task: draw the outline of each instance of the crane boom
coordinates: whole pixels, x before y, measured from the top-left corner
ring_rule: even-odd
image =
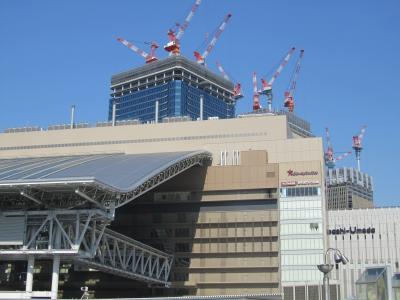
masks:
[[[237,100],[244,97],[243,96],[241,88],[241,84],[239,82],[235,83],[233,91],[233,97],[236,101]],[[218,62],[216,62],[217,67],[219,71],[220,71],[222,75],[226,80],[230,80],[229,76],[227,74],[220,63]]]
[[[171,54],[178,55],[180,55],[180,40],[182,37],[189,24],[195,13],[201,3],[201,0],[196,0],[191,9],[183,24],[184,25],[178,25],[178,32],[179,33],[175,34],[175,30],[170,29],[168,32],[169,41],[164,47],[165,50]]]
[[[254,71],[253,73],[253,111],[259,110],[261,107],[260,108],[259,94],[258,90],[257,83],[256,73]]]
[[[216,31],[213,38],[208,45],[206,49],[203,53],[202,56],[199,52],[195,51],[194,54],[198,63],[200,64],[204,64],[207,57],[210,53],[214,47],[220,36],[224,30],[226,26],[227,23],[232,16],[229,12],[224,18],[221,24]]]
[[[261,79],[263,87],[262,92],[263,93],[267,93],[271,91],[272,87],[273,84],[284,68],[290,59],[292,55],[295,50],[295,47],[292,47],[285,56],[282,60],[277,69],[271,78],[268,82],[264,79]]]
[[[290,112],[294,112],[294,94],[296,87],[297,83],[297,79],[298,77],[300,72],[301,64],[304,54],[304,50],[301,50],[300,53],[299,57],[297,61],[290,81],[289,88],[285,93],[284,96],[285,94],[284,106],[287,107]]]
[[[222,75],[226,80],[230,80],[228,75],[226,73],[223,68],[219,62],[216,62],[217,67],[219,71],[220,71]]]
[[[157,57],[155,55],[155,51],[158,47],[158,45],[154,42],[151,43],[151,54],[149,54],[138,47],[132,43],[122,38],[117,38],[117,42],[118,41],[130,49],[144,58],[145,58],[147,64],[148,63],[158,60],[157,59]]]
[[[335,162],[343,159],[353,153],[351,152],[353,151],[349,151],[335,158]]]
[[[325,129],[326,135],[327,149],[325,153],[324,154],[325,163],[326,165],[329,169],[333,169],[335,167],[335,163],[345,158],[351,154],[352,152],[350,151],[346,152],[339,156],[335,157],[333,147],[331,141],[329,130],[330,129],[326,127]]]
[[[178,40],[183,36],[184,32],[188,26],[196,11],[201,3],[201,0],[196,0],[191,9],[182,26],[179,27],[179,30],[177,36],[176,34],[176,39],[178,39]]]
[[[288,62],[290,58],[295,50],[295,47],[292,47],[285,56],[280,63],[279,66],[273,75],[271,79],[267,82],[267,80],[263,79],[261,79],[262,86],[262,90],[260,92],[261,94],[265,94],[267,96],[268,110],[272,112],[272,101],[273,97],[272,90],[272,86],[274,82],[280,74]]]

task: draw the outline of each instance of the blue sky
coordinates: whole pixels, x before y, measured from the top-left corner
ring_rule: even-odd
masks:
[[[330,128],[334,148],[337,152],[351,150],[351,138],[365,123],[368,127],[365,135],[361,169],[371,174],[375,182],[375,201],[378,206],[399,205],[399,192],[395,188],[400,165],[397,153],[400,146],[397,118],[400,112],[398,89],[400,85],[400,1],[341,0],[337,1],[204,0],[182,39],[183,56],[193,57],[192,52],[201,46],[207,32],[211,34],[228,11],[233,14],[230,22],[207,61],[210,68],[216,71],[215,61],[219,60],[229,74],[241,83],[246,97],[238,102],[237,112],[249,111],[252,106],[252,90],[251,75],[254,70],[260,75],[267,74],[291,46],[305,49],[305,54],[296,92],[296,113],[311,122],[313,131],[318,136],[323,135],[326,125]],[[91,123],[106,119],[108,106],[109,84],[111,75],[143,64],[143,59],[114,40],[120,36],[132,41],[158,41],[161,46],[167,41],[166,31],[177,21],[183,20],[192,4],[193,0],[145,1],[122,0],[108,1],[93,0],[41,1],[1,0],[0,5],[0,104],[0,130],[10,127],[35,125],[44,126],[68,122],[70,105],[75,103],[77,120]],[[295,60],[293,58],[274,85],[275,97],[273,107],[280,108]],[[356,166],[353,155],[337,165],[343,166]],[[162,58],[167,54],[160,48],[157,53]]]

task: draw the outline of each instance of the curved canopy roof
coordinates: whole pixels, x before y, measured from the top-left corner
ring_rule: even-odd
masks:
[[[5,159],[0,159],[0,201],[6,199],[7,195],[16,193],[33,203],[45,205],[44,197],[48,194],[52,194],[53,198],[56,193],[59,199],[63,198],[64,202],[67,193],[71,199],[71,191],[76,194],[75,198],[90,202],[98,206],[102,206],[104,201],[117,200],[116,207],[120,206],[183,171],[195,165],[202,164],[204,160],[211,160],[211,154],[206,151],[196,151],[192,152],[179,152],[136,154],[106,154],[27,158]]]

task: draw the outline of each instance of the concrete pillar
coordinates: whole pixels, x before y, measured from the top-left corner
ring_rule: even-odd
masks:
[[[155,103],[155,123],[158,123],[159,113],[159,103],[158,99]]]
[[[204,100],[204,96],[202,95],[200,95],[200,114],[199,119],[202,120],[203,120],[203,110],[204,102],[203,104]]]
[[[59,278],[59,272],[60,260],[60,256],[58,255],[54,255],[53,262],[52,278],[51,289],[51,299],[53,300],[57,299],[58,290]]]
[[[112,106],[112,126],[115,126],[116,118],[116,103],[114,99]]]
[[[28,258],[27,270],[26,281],[26,292],[30,294],[31,294],[33,289],[33,277],[34,263],[35,259],[33,255],[29,255]],[[29,294],[29,297],[30,299],[30,295]]]

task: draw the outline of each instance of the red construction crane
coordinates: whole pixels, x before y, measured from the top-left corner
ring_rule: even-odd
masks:
[[[281,61],[278,68],[277,69],[270,80],[268,82],[264,79],[261,79],[262,87],[262,91],[261,89],[260,94],[265,94],[267,97],[268,107],[269,111],[272,111],[272,100],[273,96],[272,91],[272,86],[277,77],[278,77],[289,60],[295,50],[295,47],[292,47]]]
[[[341,155],[337,157],[334,156],[334,152],[330,137],[329,128],[326,128],[326,133],[327,149],[325,153],[324,154],[325,163],[328,168],[331,169],[335,168],[335,166],[336,162],[341,160],[348,156],[353,152],[350,151],[346,152]]]
[[[141,56],[145,58],[146,63],[150,63],[159,59],[155,56],[155,50],[159,47],[156,42],[151,42],[150,45],[151,49],[149,54],[146,52],[142,50],[130,42],[122,38],[117,38],[117,40],[127,47]]]
[[[259,98],[259,93],[257,85],[257,81],[256,74],[257,73],[253,72],[253,111],[256,111],[260,109],[261,108]]]
[[[362,140],[364,136],[366,128],[366,125],[364,125],[361,129],[359,134],[352,137],[353,144],[352,147],[353,148],[355,152],[358,170],[361,171],[360,166],[360,159],[362,148],[363,150],[362,144]]]
[[[183,24],[181,25],[176,23],[178,31],[176,35],[176,30],[170,29],[168,32],[169,41],[164,47],[165,50],[171,54],[178,55],[180,54],[180,40],[182,37],[189,24],[194,15],[194,14],[201,3],[201,0],[196,0],[191,9]]]
[[[294,110],[294,95],[297,83],[297,79],[300,71],[301,65],[302,60],[304,55],[304,50],[300,50],[300,54],[295,66],[292,76],[290,81],[288,90],[284,93],[285,98],[284,103],[284,107],[288,108],[289,112],[293,112]]]
[[[204,65],[206,57],[207,57],[214,47],[219,38],[221,34],[224,30],[226,26],[227,23],[232,16],[229,12],[224,18],[221,24],[215,32],[213,39],[210,42],[206,49],[203,53],[202,56],[198,51],[194,51],[194,55],[198,63]]]
[[[234,86],[234,88],[233,92],[234,96],[233,96],[235,100],[237,100],[243,97],[243,95],[241,89],[241,85],[240,83],[236,83]],[[226,80],[230,80],[229,76],[228,76],[223,68],[219,62],[216,62],[217,67],[219,71],[220,71],[222,75]]]

